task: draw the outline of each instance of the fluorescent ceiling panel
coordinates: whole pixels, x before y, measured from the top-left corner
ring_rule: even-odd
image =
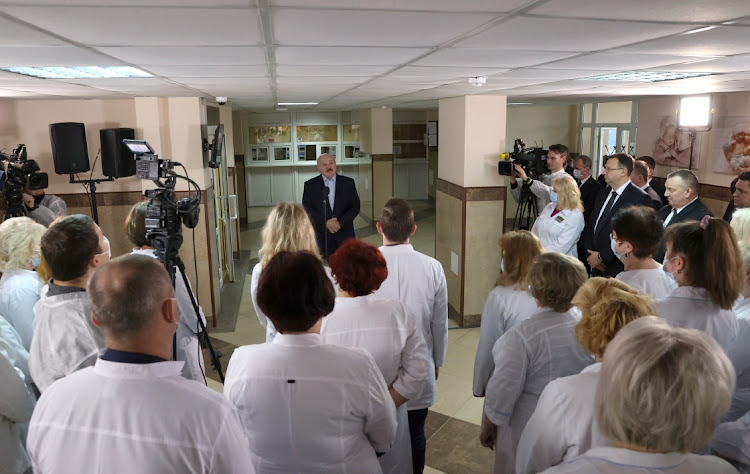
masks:
[[[586,78],[587,81],[598,81],[596,80],[611,81],[640,82],[658,82],[679,80],[706,75],[707,73],[664,72],[651,71],[629,71],[625,72],[611,73]]]
[[[427,52],[427,48],[353,47],[277,47],[275,52],[277,64],[282,65],[306,65],[315,66],[330,65],[352,67],[360,65],[366,66],[397,65],[410,61],[416,57]]]
[[[344,0],[317,0],[313,1],[303,0],[270,0],[271,6],[284,7],[319,8],[381,10],[443,12],[510,12],[529,2],[529,0],[504,0],[500,2],[496,0],[474,0],[467,2],[457,2],[453,0],[379,0],[375,2],[371,2]]]
[[[156,75],[172,78],[219,77],[225,78],[228,77],[264,77],[268,75],[268,70],[265,65],[219,66],[197,65],[195,66],[148,66],[149,71]]]
[[[628,52],[659,54],[674,54],[690,56],[725,56],[746,53],[750,53],[750,26],[724,26],[715,29],[688,35],[680,35],[649,41],[639,44],[623,47],[612,53],[616,54],[621,51]]]
[[[513,51],[489,49],[446,48],[438,51],[414,63],[418,66],[451,66],[474,67],[478,66],[503,68],[507,69],[525,67],[569,57],[578,53],[539,51]]]
[[[54,67],[15,67],[7,68],[7,72],[45,79],[102,79],[106,80],[116,78],[136,77],[140,78],[145,77],[150,77],[151,75],[139,69],[128,66],[111,66],[107,67],[91,66],[77,66],[69,67],[58,66]]]
[[[0,46],[0,67],[28,67],[51,66],[88,65],[96,65],[105,66],[122,65],[122,62],[83,48],[72,46]]]
[[[546,15],[554,17],[591,18],[650,21],[655,20],[663,20],[673,22],[721,22],[741,17],[750,16],[750,3],[745,0],[725,0],[708,3],[704,0],[660,0],[657,5],[651,0],[595,0],[555,0],[541,5],[529,11],[530,14]]]
[[[150,65],[162,66],[201,66],[224,65],[265,65],[266,61],[264,48],[248,46],[224,47],[198,46],[190,47],[154,46],[152,47],[104,47],[98,48],[101,52],[118,59],[146,68]]]
[[[634,70],[661,67],[695,60],[696,57],[671,55],[647,54],[628,54],[626,53],[614,54],[608,52],[604,53],[594,53],[587,55],[559,61],[537,67],[545,69],[571,69],[594,70],[608,70],[613,71]]]

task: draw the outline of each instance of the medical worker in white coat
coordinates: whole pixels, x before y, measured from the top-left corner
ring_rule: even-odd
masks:
[[[490,291],[482,313],[480,337],[474,364],[473,393],[475,397],[484,397],[486,386],[494,368],[492,349],[499,338],[518,323],[527,319],[539,311],[535,300],[529,291],[528,272],[535,257],[545,252],[538,238],[529,231],[522,230],[505,233],[499,240],[502,258],[500,271],[495,288]]]
[[[0,274],[0,313],[16,330],[20,336],[26,350],[30,350],[33,333],[34,306],[39,299],[41,283],[33,269],[39,264],[40,254],[40,242],[46,228],[27,217],[19,217],[5,220],[0,226]]]
[[[596,447],[569,462],[547,469],[544,473],[607,474],[658,472],[680,474],[728,474],[737,472],[729,463],[717,457],[692,454],[707,444],[718,424],[719,417],[728,409],[734,385],[734,373],[731,364],[718,344],[703,332],[673,327],[660,318],[647,315],[627,324],[609,344],[603,358],[594,405],[595,417],[602,434],[611,441],[612,447]]]
[[[577,341],[574,329],[578,319],[571,312],[572,306],[571,302],[576,292],[587,279],[586,269],[578,259],[559,253],[546,253],[536,257],[529,274],[532,293],[542,311],[516,325],[498,340],[493,349],[495,368],[486,388],[483,420],[480,441],[482,445],[495,450],[495,473],[515,473],[515,453],[523,430],[536,407],[539,397],[547,384],[556,378],[576,374],[592,363],[593,359]]]
[[[177,328],[176,335],[176,347],[175,360],[185,362],[182,371],[183,377],[206,384],[203,355],[198,336],[202,329],[180,270],[175,268],[175,285],[177,301],[180,314],[180,323]],[[146,232],[145,221],[148,203],[144,201],[134,205],[126,219],[125,230],[129,241],[136,246],[132,251],[133,254],[139,254],[157,258],[151,241],[146,238]],[[199,315],[205,327],[206,321],[202,308],[198,305]],[[197,303],[197,297],[193,291],[194,296]]]
[[[657,310],[660,316],[674,326],[702,330],[711,336],[726,350],[738,334],[738,323],[733,307],[743,285],[742,257],[730,226],[724,221],[706,216],[700,223],[696,221],[682,222],[668,227],[665,232],[666,257],[664,261],[666,270],[674,275],[679,287],[669,296],[659,301]]]
[[[396,408],[382,375],[372,356],[364,349],[345,348],[322,343],[320,334],[322,318],[333,310],[336,295],[318,256],[305,251],[277,253],[265,266],[260,278],[257,297],[258,303],[279,332],[272,342],[241,347],[235,350],[228,366],[224,389],[225,397],[238,408],[242,424],[247,434],[253,464],[257,472],[354,473],[380,473],[381,468],[376,455],[391,450],[397,431]]]
[[[386,202],[376,227],[383,239],[383,245],[379,249],[386,259],[388,270],[388,276],[379,289],[375,293],[376,297],[398,300],[406,304],[416,318],[427,344],[430,361],[430,373],[422,393],[407,403],[412,448],[413,474],[421,474],[424,469],[426,446],[424,427],[429,407],[435,403],[436,395],[436,380],[446,357],[448,342],[448,299],[446,277],[441,263],[435,259],[416,251],[410,243],[410,238],[417,229],[413,211],[405,199],[393,198]]]
[[[743,417],[736,421],[723,423],[717,428],[709,445],[712,450],[733,463],[741,474],[750,474],[750,411],[743,416]]]
[[[253,473],[246,439],[236,411],[221,395],[197,382],[181,378],[182,361],[171,361],[173,336],[179,321],[179,311],[169,274],[159,262],[148,256],[131,254],[116,259],[98,269],[89,281],[88,292],[91,298],[92,318],[105,334],[106,350],[93,367],[82,369],[52,384],[41,398],[32,417],[27,447],[36,473],[134,473],[144,474],[171,473]]]
[[[585,225],[583,214],[583,205],[580,195],[580,190],[577,185],[574,178],[567,174],[563,174],[552,181],[553,190],[550,194],[551,202],[544,207],[540,212],[532,227],[532,233],[538,237],[546,251],[563,253],[578,258],[577,244]]]
[[[425,341],[416,319],[404,304],[395,300],[380,299],[372,294],[382,283],[387,275],[387,266],[384,258],[377,247],[359,239],[347,239],[329,259],[331,269],[339,286],[334,311],[323,319],[321,334],[323,343],[346,347],[366,349],[373,357],[384,378],[397,409],[398,432],[392,449],[378,460],[384,473],[403,474],[412,472],[411,444],[410,440],[406,402],[421,392],[429,372],[429,358]]]
[[[593,447],[610,445],[609,441],[601,434],[595,420],[593,407],[602,359],[608,344],[625,325],[640,317],[654,314],[649,296],[639,294],[637,290],[617,280],[594,277],[586,282],[576,294],[572,302],[582,313],[582,318],[575,327],[577,338],[585,350],[595,357],[595,363],[585,368],[581,373],[556,379],[545,387],[534,412],[527,424],[520,439],[516,455],[516,473],[535,473],[579,456]]]
[[[627,284],[640,292],[648,295],[656,300],[669,296],[677,287],[677,283],[671,275],[664,271],[663,265],[653,259],[653,255],[658,251],[663,235],[664,228],[661,218],[652,208],[644,206],[633,206],[621,210],[615,214],[612,219],[611,247],[614,254],[624,264],[624,271],[620,272],[615,278]]]
[[[259,321],[266,330],[266,342],[271,342],[275,336],[277,332],[273,325],[257,304],[257,289],[262,269],[275,254],[281,251],[295,251],[304,250],[314,254],[320,258],[319,248],[317,242],[315,232],[309,217],[303,206],[292,202],[283,202],[276,205],[271,211],[261,232],[261,247],[258,252],[259,263],[254,266],[251,276],[251,297],[254,308]],[[336,290],[336,283],[327,266],[325,268],[330,280]]]

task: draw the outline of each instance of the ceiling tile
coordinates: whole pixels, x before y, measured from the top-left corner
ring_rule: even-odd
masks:
[[[283,7],[320,8],[382,10],[442,12],[510,12],[530,2],[530,0],[504,0],[500,2],[496,0],[473,0],[469,2],[458,2],[451,0],[381,0],[374,2],[343,0],[270,0],[272,6]]]
[[[385,73],[393,67],[389,65],[373,66],[342,66],[320,65],[293,66],[289,65],[278,65],[275,73],[279,76],[302,77],[327,76],[350,77],[359,77],[364,76],[368,77],[375,76]]]
[[[165,77],[178,78],[205,77],[264,77],[268,75],[268,68],[264,65],[247,65],[237,66],[215,65],[211,66],[207,65],[187,66],[157,66],[153,65],[148,67],[149,71],[154,74]]]
[[[102,47],[97,49],[108,55],[136,65],[145,66],[153,65],[160,66],[194,66],[199,65],[203,66],[220,65],[266,65],[265,50],[261,47],[238,46],[234,47],[218,47],[204,46],[190,47],[154,46],[152,47]]]
[[[750,71],[750,55],[739,55],[730,57],[702,60],[670,67],[668,71],[681,72],[697,72],[724,73]],[[653,68],[653,70],[659,70],[659,68]]]
[[[274,35],[279,45],[301,45],[334,46],[344,44],[352,46],[370,46],[431,47],[439,45],[468,32],[493,19],[493,15],[481,14],[362,11],[349,10],[275,9],[272,15]],[[322,29],[320,25],[335,25],[335,27]],[[430,26],[421,28],[417,25]]]
[[[0,17],[0,44],[7,46],[19,45],[28,46],[44,46],[65,45],[67,43],[48,34],[39,31],[4,17]]]
[[[635,70],[666,66],[691,61],[695,61],[696,57],[672,55],[650,54],[633,54],[623,53],[613,54],[609,52],[594,53],[574,58],[566,59],[543,65],[538,67],[544,69],[571,69],[594,70],[625,71]]]
[[[406,66],[395,71],[390,75],[397,76],[408,76],[438,78],[464,78],[480,76],[487,76],[508,71],[508,69],[496,68],[472,67],[442,67],[436,66],[432,67],[426,66]]]
[[[60,66],[102,66],[121,65],[122,62],[90,50],[74,46],[0,46],[0,67]]]
[[[153,8],[111,7],[8,7],[4,9],[8,14],[48,31],[80,43],[103,46],[118,45],[155,45],[159,46],[184,45],[208,46],[213,45],[256,45],[262,43],[258,17],[255,9],[189,8]]]
[[[525,67],[569,57],[578,53],[538,51],[524,51],[512,50],[452,48],[448,48],[436,52],[414,63],[414,65],[425,66],[442,66],[485,67],[514,68]]]
[[[543,82],[551,82],[566,79],[572,79],[597,75],[606,73],[607,71],[599,69],[586,71],[584,70],[562,70],[540,69],[533,69],[529,68],[511,71],[488,78],[488,82],[495,78],[500,80],[509,79],[522,79],[539,80]]]
[[[676,22],[721,22],[750,15],[750,3],[745,0],[725,0],[708,4],[703,0],[660,0],[656,9],[653,0],[630,0],[626,1],[618,0],[555,0],[543,4],[529,11],[530,14],[548,15],[554,17],[593,18],[648,21],[657,20]]]
[[[616,47],[636,42],[687,31],[693,27],[686,25],[606,21],[517,17],[487,30],[457,44],[456,47],[517,50],[587,52]]]
[[[277,76],[277,83],[279,86],[284,85],[314,86],[316,87],[320,85],[324,86],[331,85],[348,85],[350,86],[363,83],[370,78],[364,77],[338,77],[334,76],[328,77],[322,76],[300,77],[291,77]]]
[[[340,65],[344,66],[359,65],[398,65],[411,60],[428,51],[428,49],[410,48],[349,47],[277,47],[275,52],[277,64],[282,65],[311,65],[315,66],[326,65]]]
[[[106,7],[215,7],[247,7],[249,0],[107,0]],[[23,0],[23,4],[27,6],[102,6],[102,0]],[[0,0],[0,6],[8,5],[15,6],[19,5],[19,0]]]
[[[659,54],[675,54],[691,56],[725,56],[746,53],[750,52],[750,26],[724,26],[712,30],[685,35],[681,35],[649,41],[635,45],[623,47],[614,52],[615,54],[620,51],[629,52]]]

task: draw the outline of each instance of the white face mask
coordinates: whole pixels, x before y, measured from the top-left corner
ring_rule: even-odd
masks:
[[[574,169],[573,171],[573,175],[576,179],[580,180],[582,177],[582,171],[577,169]]]
[[[97,255],[102,255],[105,253],[107,254],[109,259],[111,259],[112,254],[111,253],[111,247],[109,239],[105,236],[103,236],[103,242],[106,244],[107,250],[106,252],[103,252]]]
[[[505,271],[504,266],[504,260],[501,260],[501,264],[500,268],[501,272],[504,272]]]
[[[615,256],[620,260],[622,260],[622,256],[616,250],[616,241],[611,239],[611,249]]]

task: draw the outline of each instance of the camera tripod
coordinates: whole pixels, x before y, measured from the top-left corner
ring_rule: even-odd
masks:
[[[533,223],[538,216],[538,212],[536,199],[534,195],[531,191],[528,185],[524,183],[521,186],[520,196],[516,213],[514,218],[513,225],[511,230],[530,230]]]

